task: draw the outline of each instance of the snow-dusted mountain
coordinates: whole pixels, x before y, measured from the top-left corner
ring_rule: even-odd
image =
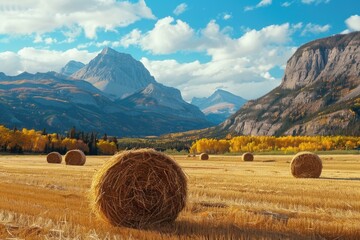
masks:
[[[117,98],[124,98],[145,88],[151,83],[156,83],[155,79],[150,74],[140,61],[135,60],[130,54],[120,53],[108,47],[107,47],[85,66],[70,76],[76,79],[82,79],[89,82],[99,89],[106,93],[113,95]]]
[[[218,124],[224,121],[231,115],[235,113],[243,105],[248,101],[241,97],[235,95],[225,90],[217,89],[211,96],[202,98],[193,98],[191,104],[192,104],[200,108],[200,109],[206,116],[207,120],[213,123]]]
[[[72,60],[71,59],[60,71],[60,73],[66,76],[69,76],[81,69],[81,68],[85,66],[85,64],[84,63]]]

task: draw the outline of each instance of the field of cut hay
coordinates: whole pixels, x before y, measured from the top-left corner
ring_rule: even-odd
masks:
[[[293,156],[254,156],[254,161],[244,162],[240,156],[210,156],[208,161],[201,161],[199,157],[173,156],[188,176],[188,197],[186,206],[177,219],[174,224],[143,230],[112,226],[96,218],[90,210],[88,196],[93,175],[109,157],[95,156],[86,156],[86,164],[82,166],[74,166],[62,164],[48,164],[45,156],[0,156],[0,239],[212,239],[360,239],[360,155],[334,155],[320,156],[323,162],[323,169],[320,177],[307,179],[293,177],[290,170],[290,162]]]

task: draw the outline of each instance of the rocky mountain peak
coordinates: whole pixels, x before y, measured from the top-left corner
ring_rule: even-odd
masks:
[[[92,60],[80,70],[71,75],[71,77],[88,81],[101,90],[116,97],[124,98],[144,88],[150,84],[155,82],[155,80],[141,62],[134,59],[130,54],[120,53],[111,48],[107,47]]]
[[[130,55],[128,54],[120,53],[113,49],[109,47],[105,47],[100,53],[100,55],[114,55],[112,56],[121,55]]]

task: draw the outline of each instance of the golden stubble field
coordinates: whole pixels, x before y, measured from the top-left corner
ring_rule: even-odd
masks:
[[[255,162],[241,162],[241,156],[210,156],[210,160],[202,161],[192,157],[182,156],[173,156],[187,174],[189,181],[189,192],[187,205],[173,225],[166,225],[156,229],[139,230],[113,227],[96,219],[90,211],[87,196],[93,175],[110,156],[88,156],[86,166],[70,166],[46,163],[46,156],[6,155],[0,157],[0,239],[211,239],[360,239],[360,155],[321,155],[324,167],[320,179],[295,179],[290,175],[289,164],[292,156],[255,156]]]

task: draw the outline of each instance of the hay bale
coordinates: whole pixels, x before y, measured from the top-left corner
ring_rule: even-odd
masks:
[[[66,165],[84,165],[86,161],[86,157],[83,151],[76,149],[75,150],[71,150],[66,153],[65,157],[65,161]]]
[[[47,162],[50,163],[55,163],[60,164],[62,161],[62,155],[60,153],[56,152],[52,152],[48,154],[47,157]]]
[[[208,160],[209,159],[209,155],[206,153],[202,153],[202,155],[201,153],[199,157],[200,159],[201,160]]]
[[[319,156],[313,153],[309,152],[300,152],[294,156],[290,164],[291,170],[292,175],[297,178],[317,178],[321,175],[322,169],[322,162]]]
[[[244,153],[242,156],[242,160],[245,161],[253,161],[254,159],[254,157],[252,153],[248,152]]]
[[[185,175],[179,165],[168,156],[153,149],[137,149],[123,152],[115,155],[94,175],[90,193],[90,199],[93,211],[102,219],[115,226],[123,226],[137,228],[145,228],[175,221],[180,211],[185,207],[187,192],[187,180]]]

